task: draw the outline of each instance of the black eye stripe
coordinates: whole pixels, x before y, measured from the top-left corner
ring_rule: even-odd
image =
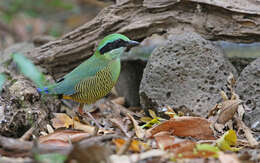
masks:
[[[126,47],[127,45],[127,41],[121,40],[123,39],[120,39],[116,40],[112,42],[107,43],[105,46],[100,49],[100,53],[103,54],[112,50],[115,49],[122,47]]]

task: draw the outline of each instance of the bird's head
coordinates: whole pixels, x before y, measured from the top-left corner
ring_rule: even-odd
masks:
[[[113,58],[119,58],[123,52],[127,49],[128,49],[137,45],[139,45],[139,42],[130,40],[129,38],[121,34],[111,34],[107,36],[98,44],[98,47],[95,54],[99,55],[108,55],[112,57]]]

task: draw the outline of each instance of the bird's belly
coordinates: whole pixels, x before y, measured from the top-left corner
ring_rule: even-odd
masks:
[[[107,79],[107,80],[102,82],[98,82],[91,86],[92,87],[88,86],[82,87],[81,91],[71,96],[72,100],[77,101],[75,102],[90,104],[95,102],[108,94],[111,90],[115,84],[116,83],[111,80],[113,79]]]

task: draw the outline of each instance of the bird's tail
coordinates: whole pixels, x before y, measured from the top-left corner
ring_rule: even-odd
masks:
[[[51,85],[49,86],[44,87],[40,88],[37,88],[37,91],[42,94],[55,94],[55,91],[54,93],[53,89],[55,85]]]

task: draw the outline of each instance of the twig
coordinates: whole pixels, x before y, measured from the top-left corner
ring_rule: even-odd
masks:
[[[253,147],[254,146],[258,145],[258,143],[254,137],[253,136],[251,131],[244,123],[239,117],[235,116],[235,119],[240,129],[241,128],[243,130],[246,137],[249,143],[249,145]]]
[[[126,126],[125,126],[121,123],[119,123],[121,122],[117,119],[114,118],[109,120],[115,125],[123,132],[125,136],[130,137],[131,137],[129,133],[127,131]]]
[[[120,110],[120,112],[124,114],[126,117],[127,115],[128,114],[133,115],[138,117],[142,117],[143,115],[133,112],[122,106],[118,104],[114,103],[110,101],[108,101],[111,108],[113,109]]]
[[[87,146],[95,144],[95,143],[103,141],[112,139],[116,138],[120,138],[121,136],[114,134],[109,135],[96,136],[88,138],[87,138],[79,142],[79,145],[82,146]]]
[[[2,136],[0,136],[0,155],[4,156],[19,157],[31,156],[31,151],[33,147],[33,142],[26,141],[22,141],[18,139],[10,138]],[[50,153],[54,152],[64,154],[68,154],[72,148],[73,147],[66,147],[62,146],[62,147],[51,145],[41,144],[40,143],[38,147],[39,153]]]
[[[118,155],[122,155],[122,154],[126,153],[130,146],[132,142],[133,134],[132,136],[128,138],[128,139],[124,144],[119,150],[117,153]]]

